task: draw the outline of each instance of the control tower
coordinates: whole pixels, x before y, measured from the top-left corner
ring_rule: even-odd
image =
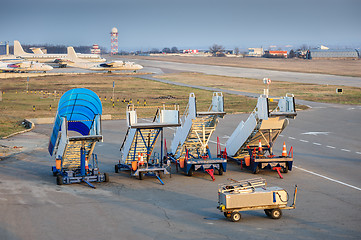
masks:
[[[112,28],[110,35],[111,33],[111,55],[119,54],[118,53],[118,32],[117,28],[113,27],[115,28]]]

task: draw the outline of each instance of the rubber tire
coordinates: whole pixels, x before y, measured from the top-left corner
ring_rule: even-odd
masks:
[[[223,175],[223,171],[224,172],[222,164],[220,164],[219,167],[218,171],[218,175]]]
[[[279,209],[272,209],[270,212],[270,217],[273,219],[280,219],[282,216],[282,211]]]
[[[289,169],[288,168],[288,164],[287,162],[285,167],[282,167],[282,173],[288,173]]]
[[[224,212],[224,216],[228,219],[232,218],[231,217],[231,213],[229,212]]]
[[[63,176],[60,174],[58,174],[57,177],[57,185],[63,185]]]
[[[236,212],[232,212],[230,219],[232,222],[236,222],[240,221],[241,217],[241,214],[240,213],[235,211]]]
[[[271,209],[264,209],[265,214],[269,217],[271,217]]]
[[[258,174],[260,170],[260,169],[258,165],[258,163],[256,169],[251,172],[254,174]]]
[[[193,175],[194,171],[193,167],[191,167],[187,174],[187,176],[191,176],[190,177]]]
[[[119,168],[117,163],[115,166],[115,173],[119,173]]]
[[[104,182],[109,182],[109,174],[108,173],[104,173],[104,180],[105,178]]]
[[[143,172],[139,172],[139,180],[143,180],[144,178],[144,173]]]
[[[53,172],[53,176],[56,177],[58,174],[58,172]]]

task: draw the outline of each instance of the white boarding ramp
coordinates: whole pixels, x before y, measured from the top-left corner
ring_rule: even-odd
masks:
[[[220,92],[214,92],[212,98],[212,103],[209,108],[207,112],[197,112],[196,102],[196,98],[193,92],[189,97],[189,101],[185,113],[181,119],[182,126],[178,127],[175,133],[171,146],[171,152],[176,159],[185,154],[186,148],[190,154],[195,154],[199,150],[203,151],[200,153],[205,153],[208,142],[218,123],[218,117],[224,115],[223,94]]]
[[[268,98],[262,94],[258,99],[256,107],[245,122],[241,121],[226,143],[227,156],[238,157],[248,153],[247,146],[252,147],[258,147],[259,141],[260,139],[263,146],[267,146],[272,147],[278,136],[288,124],[288,118],[294,118],[297,114],[295,109],[294,96],[288,94],[284,97],[280,98]],[[269,110],[269,103],[274,101],[278,101],[278,106],[273,110]]]
[[[143,155],[145,161],[149,161],[150,156],[152,153],[160,133],[160,129],[167,127],[174,127],[179,126],[179,109],[178,105],[174,105],[174,109],[168,110],[163,105],[162,109],[158,108],[156,115],[152,122],[138,122],[138,119],[135,105],[129,105],[127,109],[127,120],[128,128],[127,133],[123,142],[120,149],[121,155],[120,163],[126,165],[130,165],[132,162],[137,160],[139,155]]]

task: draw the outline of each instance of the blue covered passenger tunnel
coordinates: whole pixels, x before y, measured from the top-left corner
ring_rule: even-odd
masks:
[[[108,180],[107,174],[103,175],[98,173],[97,155],[93,153],[95,143],[103,140],[101,133],[101,123],[102,105],[100,100],[96,93],[88,89],[82,88],[78,88],[70,90],[63,94],[59,101],[58,108],[54,123],[52,134],[50,138],[48,149],[50,155],[55,157],[56,165],[53,169],[53,174],[57,176],[57,183],[62,184],[79,182],[83,181],[92,186],[89,182],[94,181],[103,181]]]

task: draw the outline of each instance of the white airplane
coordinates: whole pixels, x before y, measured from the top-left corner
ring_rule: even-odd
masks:
[[[29,72],[33,71],[38,72],[36,71],[44,72],[49,71],[53,69],[54,68],[46,64],[35,62],[28,61],[24,61],[22,62],[16,62],[18,63],[10,62],[0,62],[0,71],[5,72]]]
[[[67,54],[44,54],[41,50],[41,49],[36,50],[35,49],[36,53],[28,53],[24,51],[19,41],[18,40],[14,40],[14,55],[21,58],[26,59],[24,60],[35,61],[45,63],[57,63],[56,61],[67,58]],[[107,60],[105,59],[100,57],[99,55],[95,54],[79,54],[78,57],[82,58],[80,59],[85,59],[91,62],[104,62]]]
[[[143,68],[143,66],[136,64],[133,62],[114,61],[97,64],[92,63],[88,61],[85,61],[79,58],[76,53],[73,47],[69,47],[67,48],[68,58],[64,60],[65,61],[63,62],[72,67],[80,68],[97,71],[109,71],[107,72],[115,71],[119,71],[130,70],[134,71],[139,70]]]
[[[33,52],[35,54],[44,54],[44,52],[40,49],[42,48],[33,47],[31,48],[30,48]]]

